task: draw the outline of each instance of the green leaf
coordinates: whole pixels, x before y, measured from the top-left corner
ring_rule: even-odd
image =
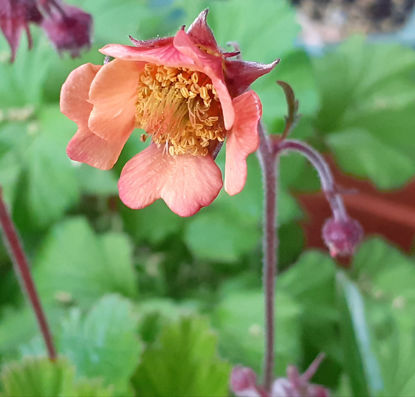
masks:
[[[2,77],[0,83],[0,108],[22,107],[28,104],[37,105],[41,103],[42,97],[43,85],[48,76],[48,72],[51,60],[58,57],[48,41],[45,37],[37,34],[36,28],[32,29],[34,46],[30,52],[24,39],[20,44],[16,56],[15,62],[12,65],[9,61],[10,57],[2,53],[2,58],[0,61],[0,74]],[[9,48],[2,35],[0,38],[1,48]]]
[[[412,319],[412,314],[415,309],[415,292],[413,287],[415,284],[415,270],[414,261],[401,253],[396,249],[379,238],[375,238],[365,242],[359,249],[355,257],[354,266],[355,270],[354,275],[361,289],[364,293],[366,297],[378,304],[385,305],[390,309],[393,309],[394,315],[401,325],[412,332],[415,328]]]
[[[212,29],[219,44],[225,47],[225,44],[230,41],[237,41],[241,48],[243,59],[259,62],[270,62],[292,50],[295,39],[300,30],[295,20],[295,11],[286,0],[282,1],[265,0],[261,2],[261,7],[258,7],[258,3],[254,0],[245,0],[242,7],[239,0],[230,0],[226,1],[216,1],[210,2],[210,10],[208,22]]]
[[[79,200],[79,187],[75,173],[75,169],[66,155],[65,148],[74,129],[74,124],[60,113],[58,105],[48,108],[43,108],[38,117],[28,129],[21,132],[30,135],[31,142],[21,154],[21,161],[23,165],[24,171],[20,189],[16,194],[16,201],[14,209],[14,214],[18,225],[25,230],[30,225],[43,228],[60,217]]]
[[[412,76],[415,65],[415,54],[412,49],[400,45],[387,43],[369,43],[361,38],[352,38],[321,58],[314,58],[314,66],[321,98],[321,107],[315,121],[315,132],[322,135],[329,147],[333,150],[337,160],[343,169],[356,175],[368,178],[381,188],[396,188],[407,182],[414,175],[415,163],[413,156],[414,148],[412,136],[415,119],[413,108],[415,97],[415,81]],[[390,62],[391,59],[399,59],[399,62]]]
[[[413,176],[415,172],[415,163],[413,156],[407,155],[382,142],[371,135],[364,130],[357,129],[353,129],[334,133],[327,137],[327,142],[333,151],[342,169],[355,175],[371,179],[379,188],[388,189],[400,186]]]
[[[125,234],[115,233],[110,233],[100,236],[96,235],[84,218],[74,218],[61,222],[52,229],[44,242],[36,257],[34,277],[43,300],[51,302],[62,301],[74,301],[82,306],[86,306],[104,294],[111,292],[117,292],[127,296],[135,296],[137,292],[136,275],[132,263],[132,247]]]
[[[221,360],[217,354],[217,337],[209,328],[208,324],[204,319],[192,317],[185,317],[179,321],[164,328],[157,343],[153,344],[143,353],[140,364],[134,376],[133,383],[138,396],[167,397],[173,396],[190,397],[221,397],[227,395],[230,370],[229,364]]]
[[[236,263],[243,256],[260,246],[260,226],[262,221],[263,203],[263,192],[261,171],[257,159],[251,155],[248,159],[248,174],[246,183],[242,192],[232,197],[222,191],[212,206],[189,220],[186,225],[184,238],[187,245],[194,255],[199,258],[222,263]],[[279,188],[278,197],[278,221],[281,226],[301,217],[302,213],[295,199],[289,194],[284,185]],[[218,158],[219,165],[223,163],[224,157],[222,152]]]
[[[415,65],[415,53],[410,49],[396,44],[376,43],[368,43],[362,38],[356,37],[349,40],[336,49],[336,51],[330,52],[324,57],[314,59],[315,70],[322,99],[322,105],[317,121],[318,127],[324,134],[333,131],[339,128],[342,118],[351,115],[355,115],[357,111],[370,109],[383,108],[390,109],[410,104],[415,99],[414,88],[414,82],[410,74]],[[391,59],[399,59],[401,62],[390,62]],[[401,85],[396,83],[402,81]]]
[[[335,277],[336,265],[328,255],[314,250],[304,252],[292,266],[280,275],[277,281],[279,290],[294,300],[303,311],[299,319],[301,334],[301,341],[305,354],[303,363],[310,362],[319,352],[324,352],[327,356],[318,372],[316,382],[324,384],[332,388],[337,387],[338,379],[343,368],[343,357],[341,347],[338,342],[339,336],[339,314],[336,302]]]
[[[348,376],[354,396],[374,396],[383,389],[384,384],[379,364],[375,355],[367,322],[363,298],[355,283],[348,279],[344,273],[337,273],[337,282],[339,298],[339,305],[342,312],[341,319],[341,330],[345,369]]]
[[[335,278],[336,265],[330,257],[317,251],[307,251],[301,255],[297,262],[281,275],[278,280],[278,285],[281,289],[299,302],[305,310],[304,316],[313,318],[318,322],[335,318],[337,310],[334,306],[335,290],[334,282]]]
[[[413,315],[415,308],[415,296],[413,286],[415,282],[415,268],[413,259],[404,255],[385,241],[379,238],[372,238],[361,245],[355,257],[353,275],[365,298],[371,330],[375,338],[375,348],[381,366],[384,383],[384,391],[379,395],[384,396],[396,395],[409,397],[415,394],[415,373],[413,357],[415,353],[415,328],[413,320]]]
[[[58,396],[67,397],[83,397],[87,396],[94,397],[108,397],[112,396],[111,390],[102,386],[100,381],[83,379],[79,382],[75,380],[75,368],[65,359],[61,358],[53,362],[46,358],[27,358],[19,362],[11,363],[4,366],[0,374],[1,388],[3,391],[0,396],[5,397],[15,397],[19,396],[30,397],[54,397]]]
[[[82,193],[91,195],[100,196],[118,195],[117,182],[117,178],[113,172],[106,172],[95,168],[88,165],[81,164],[77,170],[77,174]]]
[[[67,396],[69,397],[110,397],[114,396],[112,387],[106,387],[102,385],[101,379],[97,380],[91,380],[83,378],[76,383],[71,394]]]
[[[241,255],[248,253],[258,244],[259,238],[259,231],[245,228],[241,229],[241,222],[235,223],[232,222],[232,217],[227,217],[225,212],[210,211],[199,215],[190,222],[186,230],[185,236],[185,240],[189,248],[198,258],[221,262],[230,263],[237,262]]]
[[[380,396],[385,397],[391,396],[412,397],[415,392],[415,362],[413,359],[415,352],[415,332],[413,328],[410,332],[405,328],[400,327],[393,317],[389,319],[389,325],[392,329],[390,336],[386,339],[378,339],[377,346],[378,355],[381,360],[382,372],[384,377],[385,387]]]
[[[137,319],[132,310],[132,306],[130,302],[115,295],[108,295],[103,298],[82,318],[79,309],[73,309],[67,319],[63,324],[59,340],[60,352],[69,358],[75,365],[80,375],[90,377],[101,377],[107,385],[114,385],[115,391],[119,394],[125,395],[128,388],[130,378],[138,363],[141,346],[136,334],[137,330]]]
[[[74,382],[74,368],[65,360],[60,359],[54,362],[44,358],[29,358],[20,362],[8,365],[3,368],[0,376],[2,385],[5,393],[1,394],[5,397],[19,396],[36,397],[40,396],[51,397],[58,396]]]
[[[139,334],[144,343],[153,343],[159,335],[161,331],[167,324],[178,320],[184,316],[189,316],[195,313],[195,309],[193,306],[186,303],[179,303],[168,298],[156,298],[152,299],[148,299],[141,302],[138,307],[139,318]]]
[[[35,317],[30,308],[27,306],[19,310],[10,308],[2,310],[0,321],[0,355],[7,357],[15,357],[19,346],[30,341],[33,336],[39,333]],[[56,311],[49,307],[45,307],[49,323],[54,324],[59,315]],[[42,348],[44,346],[42,340]]]
[[[121,212],[125,228],[134,238],[138,242],[147,241],[153,244],[161,243],[165,239],[181,230],[182,226],[185,221],[174,213],[162,202],[158,201],[149,207],[138,211],[136,210],[132,210],[123,205],[121,208]]]
[[[231,290],[227,289],[223,291],[223,296],[213,315],[214,323],[219,333],[220,348],[224,356],[228,358],[234,363],[251,367],[258,372],[261,372],[264,350],[264,320],[263,313],[264,299],[262,291],[248,290]],[[299,321],[301,314],[301,308],[284,292],[278,291],[276,298],[276,322],[278,326],[276,335],[276,356],[278,357],[276,371],[280,375],[285,374],[286,366],[299,361],[301,356],[299,343],[300,335]]]

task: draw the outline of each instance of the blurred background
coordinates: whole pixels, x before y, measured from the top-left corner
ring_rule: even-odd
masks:
[[[60,351],[76,369],[76,377],[100,378],[101,395],[178,396],[227,396],[230,368],[239,363],[261,372],[264,341],[261,277],[261,246],[262,180],[256,156],[249,156],[248,181],[243,193],[231,198],[222,192],[215,202],[193,217],[184,219],[170,212],[162,201],[137,212],[124,207],[117,196],[117,179],[124,163],[142,148],[139,131],[131,137],[113,171],[102,171],[70,161],[64,151],[77,126],[59,112],[59,89],[72,69],[86,62],[102,64],[104,58],[97,50],[107,43],[129,44],[128,35],[143,39],[173,34],[182,24],[188,25],[208,5],[208,21],[220,45],[237,40],[245,60],[264,62],[282,58],[276,69],[253,85],[263,101],[265,125],[272,134],[282,132],[286,107],[283,92],[275,83],[278,78],[291,84],[300,102],[301,118],[292,136],[306,141],[325,154],[333,169],[350,214],[361,222],[367,234],[354,258],[338,263],[329,257],[321,238],[321,226],[330,214],[314,170],[301,158],[292,154],[281,159],[278,200],[280,245],[277,305],[276,375],[283,376],[288,363],[305,369],[320,351],[328,355],[313,380],[330,388],[335,396],[415,396],[415,273],[414,250],[415,222],[415,20],[414,0],[296,0],[291,3],[281,0],[94,0],[70,2],[94,16],[93,46],[78,59],[58,55],[39,28],[32,27],[34,47],[29,53],[23,37],[14,65],[9,63],[10,51],[5,39],[0,36],[0,184],[32,265],[35,279]],[[0,244],[0,363],[5,369],[11,361],[45,352],[33,317],[23,297],[4,246]],[[4,369],[0,389],[9,381]],[[223,152],[218,160],[223,168]]]

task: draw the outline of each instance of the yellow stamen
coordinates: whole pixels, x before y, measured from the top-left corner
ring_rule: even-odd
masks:
[[[206,156],[209,152],[209,147],[224,140],[225,132],[221,108],[217,94],[209,78],[203,73],[189,70],[185,68],[176,68],[147,64],[139,78],[136,107],[136,126],[143,129],[152,136],[153,142],[160,146],[164,146],[166,151],[171,155],[191,154],[197,156]],[[141,139],[145,141],[145,134]]]

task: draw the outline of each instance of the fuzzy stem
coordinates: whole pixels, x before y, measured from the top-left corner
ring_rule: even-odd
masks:
[[[29,265],[21,244],[18,237],[17,232],[3,200],[1,186],[0,188],[0,225],[3,230],[3,234],[5,245],[8,248],[10,256],[13,262],[14,268],[21,285],[22,290],[25,291],[34,311],[37,321],[47,349],[49,358],[52,360],[56,360],[56,352],[45,314],[42,308],[30,271]]]
[[[264,215],[263,244],[263,283],[265,295],[265,348],[264,371],[264,386],[266,391],[270,392],[273,379],[274,368],[275,322],[275,290],[277,267],[277,250],[278,244],[276,232],[277,228],[276,219],[276,200],[277,188],[276,184],[277,166],[272,150],[271,142],[265,132],[261,123],[259,129],[260,138],[259,157],[262,169],[265,194]]]
[[[275,141],[273,147],[273,152],[278,155],[286,151],[292,151],[300,153],[309,160],[318,173],[321,182],[322,188],[331,207],[334,219],[343,221],[347,219],[347,214],[341,195],[337,192],[331,171],[326,161],[323,156],[310,146],[300,141],[287,139],[280,141]]]

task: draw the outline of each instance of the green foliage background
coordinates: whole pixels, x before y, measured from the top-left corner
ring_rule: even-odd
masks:
[[[141,39],[172,34],[181,24],[189,24],[205,6],[211,8],[208,20],[221,46],[232,40],[239,42],[245,60],[268,62],[281,57],[281,65],[254,85],[263,101],[265,123],[272,132],[281,131],[286,107],[282,91],[274,83],[278,79],[291,83],[299,99],[302,118],[293,135],[331,154],[344,171],[369,180],[383,190],[402,186],[415,175],[415,52],[396,43],[370,43],[362,37],[353,38],[319,56],[311,56],[295,43],[299,30],[293,9],[283,1],[227,0],[152,0],[80,0],[75,2],[94,16],[94,44],[80,59],[59,58],[43,35],[34,29],[34,49],[29,53],[22,42],[14,65],[8,63],[8,46],[0,36],[0,183],[33,265],[33,273],[53,329],[61,359],[56,366],[43,359],[45,352],[32,316],[20,292],[4,247],[0,246],[0,396],[55,396],[227,396],[230,369],[235,363],[250,366],[260,373],[264,341],[261,281],[261,177],[256,158],[251,155],[246,189],[234,198],[222,193],[212,206],[185,220],[171,213],[161,201],[141,211],[130,211],[117,198],[116,180],[124,163],[142,148],[138,133],[130,139],[115,169],[107,172],[71,162],[64,151],[77,126],[59,112],[59,90],[70,70],[85,62],[103,63],[98,48],[109,42],[128,43],[128,34]],[[415,396],[415,268],[413,258],[404,255],[379,237],[368,238],[360,247],[350,272],[341,271],[325,252],[303,251],[303,234],[297,222],[305,216],[289,190],[313,191],[318,188],[317,178],[303,160],[293,156],[282,158],[279,203],[281,273],[276,300],[277,334],[277,375],[284,375],[287,364],[295,364],[304,369],[321,350],[328,354],[315,379],[340,396]]]

